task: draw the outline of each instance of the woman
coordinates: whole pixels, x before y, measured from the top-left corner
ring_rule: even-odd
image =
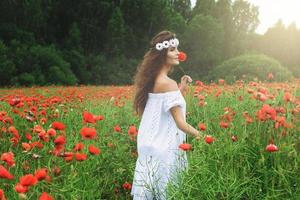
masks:
[[[199,132],[186,122],[185,116],[186,110],[186,104],[182,94],[192,80],[189,76],[185,75],[181,78],[181,84],[180,89],[175,81],[168,77],[168,73],[172,71],[174,66],[179,64],[178,55],[179,55],[178,48],[179,42],[174,33],[167,31],[162,31],[155,36],[151,42],[151,48],[145,55],[143,60],[139,66],[135,78],[136,92],[134,102],[134,107],[138,114],[142,116],[137,139],[138,155],[131,194],[134,200],[145,199],[166,199],[166,190],[167,184],[172,180],[174,184],[176,177],[181,170],[185,169],[187,165],[186,153],[182,151],[177,147],[187,139],[185,133],[192,135],[199,140]]]

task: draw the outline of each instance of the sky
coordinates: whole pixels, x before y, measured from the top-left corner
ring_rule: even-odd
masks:
[[[300,0],[245,0],[252,4],[259,7],[259,19],[260,23],[256,30],[256,33],[263,34],[267,31],[267,29],[273,26],[280,19],[282,20],[283,24],[287,26],[291,24],[293,22],[295,22],[298,29],[300,28]],[[192,7],[194,6],[197,0],[191,0]]]

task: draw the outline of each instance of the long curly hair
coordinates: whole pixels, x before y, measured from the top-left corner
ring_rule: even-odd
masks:
[[[141,63],[137,66],[137,71],[134,77],[135,93],[134,102],[133,107],[140,117],[143,113],[148,99],[148,93],[153,91],[155,81],[159,73],[163,67],[166,61],[166,57],[167,55],[168,49],[164,48],[164,49],[160,51],[156,50],[155,45],[164,41],[169,40],[176,37],[176,35],[169,31],[162,31],[152,38],[149,51],[145,54],[143,59]]]

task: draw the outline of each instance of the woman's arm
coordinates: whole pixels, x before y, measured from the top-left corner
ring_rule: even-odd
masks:
[[[198,130],[197,130],[185,121],[183,117],[183,114],[180,107],[179,106],[175,106],[171,108],[170,111],[173,117],[178,128],[184,132],[194,137],[198,140],[200,139],[200,135]]]

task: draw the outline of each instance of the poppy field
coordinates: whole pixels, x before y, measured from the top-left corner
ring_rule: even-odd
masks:
[[[133,86],[100,86],[83,86],[73,87],[52,86],[48,87],[15,88],[0,89],[0,200],[21,199],[70,199],[74,200],[93,199],[131,199],[130,193],[137,154],[136,145],[136,138],[138,134],[139,118],[133,111],[132,104],[134,90]],[[182,151],[187,151],[189,166],[187,171],[180,175],[180,188],[170,184],[167,191],[171,199],[300,199],[300,193],[300,117],[300,79],[287,83],[237,81],[234,85],[228,85],[222,80],[208,85],[198,80],[191,86],[185,95],[187,106],[187,121],[202,132],[200,142],[188,136],[188,142],[177,147]]]

